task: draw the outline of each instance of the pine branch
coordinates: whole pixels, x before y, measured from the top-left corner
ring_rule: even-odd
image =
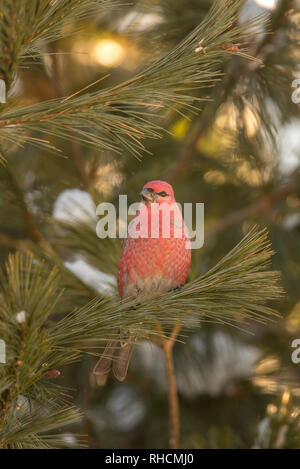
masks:
[[[273,206],[279,201],[284,200],[290,195],[296,192],[300,187],[300,181],[299,172],[297,172],[290,182],[269,193],[262,196],[255,202],[239,210],[230,213],[222,219],[218,221],[205,232],[206,239],[210,239],[211,237],[216,235],[233,225],[239,224],[253,216],[263,213],[269,213],[273,210]]]
[[[265,69],[257,70],[257,66],[253,73],[253,62],[236,60],[235,56],[225,67],[224,77],[220,83],[215,87],[211,101],[207,103],[196,128],[192,133],[189,142],[183,150],[174,166],[171,170],[169,176],[170,181],[174,182],[183,172],[197,153],[197,146],[199,139],[211,129],[221,105],[222,105],[231,98],[238,83],[242,84],[245,79],[247,89],[240,98],[242,102],[241,106],[243,110],[246,104],[250,107],[250,102],[255,99],[248,98],[247,103],[245,96],[251,95],[251,88],[249,78],[249,74],[255,75],[253,81],[255,85],[253,93],[256,98],[254,106],[264,125],[262,130],[268,130],[271,136],[274,129],[270,129],[267,124],[270,119],[266,118],[264,106],[267,87],[274,85],[273,80],[269,81],[264,79]],[[276,44],[277,38],[276,34],[284,23],[289,23],[286,14],[292,6],[292,0],[281,0],[272,14],[268,27],[268,34],[260,41],[256,41],[256,45],[251,44],[251,51],[254,57],[259,58],[263,62],[267,59],[270,54],[270,45]],[[287,74],[287,69],[285,66],[284,71],[286,75],[285,80],[289,87],[292,80],[292,74]],[[277,64],[279,55],[277,51],[274,57]],[[288,115],[285,111],[283,119],[288,120]],[[272,70],[267,67],[267,73]],[[235,104],[237,104],[237,97],[235,96]],[[293,42],[297,42],[296,36]],[[278,69],[275,74],[278,76]]]
[[[49,142],[51,135],[68,140],[70,139],[69,128],[73,129],[74,141],[93,147],[120,152],[122,147],[139,157],[145,150],[142,141],[148,138],[159,138],[163,130],[156,120],[151,119],[163,111],[170,108],[187,110],[196,109],[195,103],[201,99],[193,97],[193,91],[202,87],[212,86],[220,77],[219,67],[232,53],[222,48],[224,44],[240,41],[249,34],[249,29],[253,31],[262,20],[257,18],[242,26],[234,25],[242,0],[228,2],[217,0],[213,5],[205,20],[174,49],[135,77],[114,87],[91,93],[85,93],[80,96],[57,99],[17,109],[4,108],[0,122],[0,135],[4,142],[8,143],[12,140],[22,147],[25,143],[45,147],[50,151],[60,151]],[[201,38],[206,47],[205,54],[194,52]],[[47,135],[46,139],[32,137],[27,133],[34,131]],[[238,54],[243,57],[251,59],[242,48]]]
[[[213,268],[204,275],[186,285],[179,291],[167,293],[150,299],[144,303],[129,300],[121,303],[113,298],[94,300],[88,305],[63,318],[54,328],[53,333],[59,343],[72,344],[79,342],[100,340],[104,334],[108,334],[106,339],[117,339],[120,327],[126,330],[133,330],[135,335],[141,339],[149,338],[157,328],[157,320],[161,325],[164,331],[171,331],[175,324],[190,327],[197,325],[201,321],[207,321],[223,324],[230,324],[236,326],[253,321],[264,323],[276,316],[276,312],[267,303],[271,300],[278,300],[282,295],[282,288],[278,285],[279,277],[278,272],[268,270],[272,253],[266,231],[258,231],[255,227],[246,235],[244,239]],[[76,317],[79,326],[70,325]],[[99,321],[99,311],[101,311],[101,321]]]
[[[72,25],[72,33],[76,32],[75,20],[79,23],[103,9],[111,5],[111,0],[102,0],[98,1],[92,0],[31,0],[29,3],[22,0],[0,0],[1,19],[0,34],[0,49],[1,53],[0,68],[0,76],[6,83],[6,87],[8,92],[13,80],[17,68],[27,55],[39,54],[44,45],[63,36],[70,34],[70,25]]]
[[[1,393],[0,398],[1,409],[0,416],[0,446],[6,448],[39,447],[57,447],[63,445],[63,441],[56,435],[40,435],[38,434],[79,420],[80,415],[77,410],[59,402],[62,398],[57,392],[56,388],[51,392],[51,385],[43,386],[43,380],[49,368],[46,359],[52,352],[51,345],[47,342],[45,333],[42,329],[59,298],[57,271],[47,272],[42,264],[35,262],[31,256],[11,256],[6,268],[6,274],[0,273],[0,335],[7,345],[7,363],[0,368]]]
[[[55,246],[55,243],[51,244],[44,240],[37,245],[33,243],[26,245],[26,252],[32,255],[41,262],[43,262],[47,264],[48,269],[56,268],[59,270],[61,287],[66,292],[63,296],[59,310],[64,312],[71,305],[85,305],[87,301],[89,301],[94,298],[97,293],[96,290],[82,280],[66,266],[60,251],[60,246]],[[89,260],[89,254],[85,253],[85,254]]]
[[[99,239],[96,233],[96,221],[93,220],[89,223],[79,222],[69,223],[56,220],[49,220],[55,230],[52,239],[53,239],[52,244],[58,247],[66,254],[72,254],[77,253],[81,254],[89,260],[96,267],[101,271],[111,274],[116,274],[121,251],[121,244],[120,240],[108,238],[99,240]],[[70,213],[70,221],[72,216]]]
[[[76,408],[70,406],[57,409],[51,407],[51,403],[49,403],[46,413],[44,407],[38,406],[32,411],[29,410],[28,405],[17,406],[15,410],[15,414],[11,415],[9,420],[4,428],[2,428],[1,435],[0,447],[4,449],[47,449],[60,448],[68,446],[64,441],[60,433],[53,433],[57,428],[76,423],[82,417]],[[82,446],[81,440],[80,436],[76,443],[77,448]]]
[[[58,269],[49,270],[46,264],[28,255],[18,254],[10,256],[5,273],[0,274],[0,337],[6,342],[8,351],[7,365],[0,367],[1,399],[1,444],[5,447],[16,447],[28,444],[29,438],[33,435],[34,446],[50,445],[51,439],[42,439],[38,432],[49,428],[48,417],[52,428],[61,423],[60,415],[67,411],[67,421],[75,421],[79,414],[63,404],[65,391],[49,384],[49,377],[58,375],[52,371],[78,360],[82,352],[91,351],[108,340],[119,338],[120,330],[130,330],[140,340],[156,336],[160,340],[167,340],[165,333],[181,326],[194,327],[201,321],[210,321],[238,326],[251,320],[263,323],[275,316],[276,312],[266,303],[281,297],[283,291],[278,285],[279,273],[268,270],[271,253],[266,230],[260,231],[254,229],[214,267],[204,275],[187,285],[181,290],[154,297],[142,303],[132,300],[121,303],[115,298],[96,298],[84,307],[76,309],[56,322],[49,319],[54,312],[63,293],[59,291]],[[50,403],[54,413],[53,419],[39,410],[39,420],[35,423],[36,415],[31,409],[49,407]],[[30,421],[24,424],[17,411],[21,397],[26,402],[24,414]],[[164,333],[156,332],[158,322]]]
[[[3,182],[2,193],[6,193],[6,198],[13,200],[13,205],[21,211],[21,217],[24,221],[24,230],[29,239],[16,240],[4,234],[0,234],[0,244],[4,245],[15,250],[34,254],[36,258],[47,262],[49,269],[56,267],[60,270],[62,288],[66,287],[69,292],[76,296],[77,300],[80,304],[84,303],[95,296],[97,292],[83,282],[65,266],[62,258],[61,251],[62,247],[66,252],[73,247],[80,253],[80,252],[89,248],[86,253],[97,266],[104,253],[108,255],[107,244],[106,242],[99,244],[99,240],[96,235],[95,227],[85,224],[78,224],[76,225],[60,223],[56,220],[50,219],[47,224],[46,219],[43,220],[44,232],[51,233],[53,238],[52,245],[45,239],[38,226],[36,220],[36,215],[32,213],[31,207],[28,203],[27,193],[18,178],[10,160],[2,169]],[[117,251],[115,243],[111,242],[110,249],[114,246],[115,256]],[[88,239],[84,244],[80,243],[88,234]],[[112,253],[109,255],[110,261],[114,257]],[[69,218],[72,219],[72,213]]]

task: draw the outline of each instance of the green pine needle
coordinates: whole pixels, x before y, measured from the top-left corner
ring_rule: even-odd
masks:
[[[234,0],[230,2],[222,0],[216,0],[205,19],[175,48],[133,78],[116,86],[89,93],[84,93],[75,97],[70,97],[43,102],[17,109],[6,106],[0,116],[0,138],[7,144],[13,142],[22,147],[26,143],[47,149],[52,152],[60,151],[51,142],[52,135],[67,141],[71,139],[79,143],[102,150],[110,150],[121,153],[124,148],[139,158],[146,150],[143,143],[147,138],[160,139],[163,129],[156,117],[163,116],[170,107],[181,112],[197,108],[199,99],[194,96],[195,89],[211,87],[220,79],[220,67],[232,54],[221,46],[230,43],[238,43],[266,19],[263,17],[256,18],[243,25],[237,23],[239,9],[244,0]],[[205,48],[205,52],[195,52],[200,40]],[[237,54],[247,59],[252,59],[242,48]],[[31,137],[31,132],[36,132],[39,138]],[[69,133],[72,128],[72,137]]]

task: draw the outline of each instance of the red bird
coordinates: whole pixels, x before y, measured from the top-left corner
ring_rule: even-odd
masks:
[[[145,298],[158,293],[163,293],[180,287],[185,283],[189,269],[191,256],[190,243],[179,207],[176,203],[172,186],[164,181],[155,180],[147,183],[141,193],[142,198],[137,216],[129,229],[128,236],[125,240],[118,269],[118,288],[121,299],[130,298]],[[123,381],[126,375],[134,344],[120,341],[109,341],[103,354],[93,370],[96,375],[108,375],[111,371],[118,380]]]

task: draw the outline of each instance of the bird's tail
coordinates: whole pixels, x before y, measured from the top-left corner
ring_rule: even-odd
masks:
[[[101,357],[94,367],[93,373],[98,376],[107,377],[111,370],[116,379],[123,381],[126,377],[129,364],[131,356],[133,349],[133,343],[124,343],[119,341],[115,341],[111,340],[107,344],[105,349]]]

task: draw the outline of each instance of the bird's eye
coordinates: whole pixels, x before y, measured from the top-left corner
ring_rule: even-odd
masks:
[[[167,195],[168,194],[164,191],[161,192],[157,194],[161,196],[163,197],[166,197]]]

